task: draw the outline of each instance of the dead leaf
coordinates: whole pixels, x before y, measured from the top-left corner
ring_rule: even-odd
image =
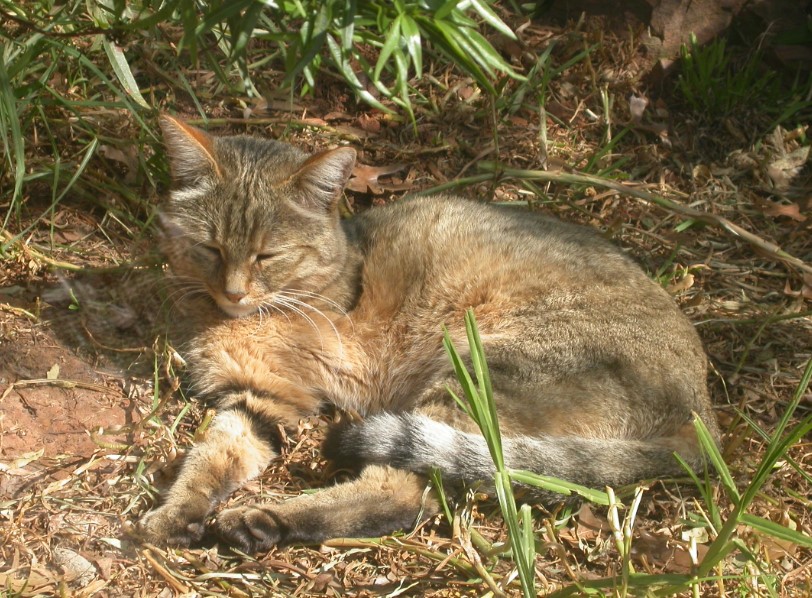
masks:
[[[801,289],[797,291],[793,290],[789,280],[786,280],[784,290],[785,295],[793,297],[802,297],[808,300],[812,300],[812,274],[805,273],[803,279]]]
[[[632,94],[629,100],[629,108],[632,122],[641,123],[643,115],[648,104],[648,99],[644,97],[639,97],[633,94]]]
[[[768,216],[775,217],[785,216],[799,222],[803,222],[807,220],[806,216],[800,213],[800,206],[795,203],[789,203],[787,204],[765,200],[759,203],[763,213]]]
[[[125,182],[131,184],[135,182],[136,178],[136,174],[139,166],[136,146],[133,144],[123,150],[107,145],[101,145],[99,149],[100,153],[108,159],[121,163],[126,167]]]
[[[694,568],[694,560],[686,546],[678,545],[674,547],[673,556],[666,566],[666,570],[670,572],[683,573],[688,573]],[[701,544],[696,544],[696,562],[701,563],[708,551],[708,546]]]
[[[18,475],[23,475],[29,473],[22,469],[27,465],[40,459],[44,453],[44,448],[40,448],[39,450],[31,452],[27,452],[21,455],[9,462],[5,463],[0,462],[0,471],[12,475],[16,473]]]
[[[85,238],[93,233],[80,229],[71,228],[69,229],[61,230],[55,233],[55,235],[59,241],[67,244],[72,243]]]
[[[375,134],[379,133],[381,129],[381,124],[379,120],[372,115],[366,114],[361,114],[357,120],[360,127],[365,131]]]
[[[678,280],[672,282],[668,285],[667,290],[669,294],[676,295],[690,289],[693,285],[695,280],[692,273],[688,272]]]
[[[583,504],[579,510],[577,517],[578,524],[576,532],[576,536],[582,540],[592,540],[611,530],[610,524],[606,518],[596,515],[588,504]]]
[[[58,364],[54,364],[46,373],[46,379],[51,380],[57,380],[60,372],[60,368]]]
[[[767,173],[776,189],[784,189],[788,188],[794,178],[798,175],[808,159],[810,150],[810,146],[803,146],[790,153],[783,156],[777,159],[770,164],[767,169]]]
[[[75,582],[79,587],[83,587],[89,584],[96,577],[96,570],[92,563],[83,556],[73,550],[60,547],[53,549],[53,556],[54,562],[64,573],[68,581]]]
[[[103,580],[110,580],[112,572],[113,563],[113,559],[110,557],[97,557],[93,559],[99,572],[100,576]]]
[[[378,181],[379,177],[390,175],[403,169],[407,166],[403,164],[398,164],[378,167],[361,164],[356,164],[353,170],[352,177],[348,183],[347,188],[353,191],[361,193],[370,192],[377,195],[381,194],[385,191]]]

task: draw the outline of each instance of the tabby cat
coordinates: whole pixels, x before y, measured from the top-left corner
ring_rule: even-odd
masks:
[[[214,137],[168,115],[161,120],[176,187],[160,217],[171,273],[187,292],[185,352],[195,393],[216,403],[217,413],[204,439],[191,449],[161,505],[145,515],[136,528],[150,542],[185,545],[201,539],[215,506],[246,481],[260,474],[279,453],[279,431],[318,411],[327,402],[365,418],[330,431],[323,451],[327,458],[359,471],[354,480],[277,504],[260,504],[223,510],[210,525],[219,537],[246,552],[262,551],[276,544],[317,543],[333,537],[381,535],[412,526],[420,515],[436,512],[436,499],[426,489],[429,470],[436,466],[450,484],[492,480],[494,469],[483,437],[450,397],[446,387],[459,388],[441,343],[443,324],[459,349],[467,347],[463,315],[474,308],[489,363],[508,465],[594,487],[617,486],[648,478],[683,474],[672,453],[698,468],[701,457],[692,424],[692,411],[719,437],[706,386],[707,360],[696,332],[669,296],[620,251],[592,231],[516,208],[489,206],[446,195],[411,198],[342,221],[337,204],[355,163],[355,151],[347,146],[311,155],[284,143],[245,136]],[[549,504],[560,500],[560,496],[540,492],[532,498]]]

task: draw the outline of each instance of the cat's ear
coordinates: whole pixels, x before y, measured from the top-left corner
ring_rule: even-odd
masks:
[[[155,213],[156,218],[157,230],[159,239],[166,240],[186,236],[187,233],[174,217],[160,210]]]
[[[220,176],[220,170],[214,155],[214,139],[204,131],[191,126],[172,116],[164,114],[160,117],[160,122],[166,147],[168,152],[173,179],[181,185],[188,185],[193,184],[202,178],[212,175]]]
[[[312,156],[303,164],[293,177],[302,194],[301,202],[310,207],[320,207],[329,208],[335,205],[351,174],[356,161],[356,153],[354,149],[345,147],[322,152]]]

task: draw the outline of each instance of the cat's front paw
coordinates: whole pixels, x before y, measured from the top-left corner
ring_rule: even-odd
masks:
[[[282,541],[285,534],[285,527],[276,515],[267,508],[260,507],[244,506],[225,510],[218,515],[213,525],[215,533],[224,541],[233,547],[247,554],[253,554],[268,550]]]
[[[205,522],[203,518],[191,518],[183,509],[168,505],[164,505],[148,512],[135,526],[135,534],[141,541],[161,546],[170,546],[187,547],[200,541],[205,531]]]

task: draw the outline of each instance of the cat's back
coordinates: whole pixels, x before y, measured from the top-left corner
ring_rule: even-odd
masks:
[[[650,282],[637,265],[620,250],[593,230],[517,207],[486,204],[448,195],[408,198],[386,207],[369,210],[357,222],[358,241],[371,268],[384,270],[385,274],[400,272],[413,280],[426,278],[441,282],[456,278],[488,280],[503,286],[515,281],[517,288],[615,286],[619,282],[627,288],[651,287]]]
[[[691,362],[698,371],[704,368],[704,354],[697,334],[671,297],[628,256],[592,229],[563,222],[519,207],[495,206],[442,195],[407,199],[389,207],[369,210],[357,224],[357,241],[365,255],[361,315],[377,322],[394,322],[397,328],[435,336],[438,325],[460,322],[466,309],[473,308],[484,330],[518,339],[543,338],[549,353],[571,354],[574,344],[593,354],[626,356],[631,360],[649,360],[669,356]]]

